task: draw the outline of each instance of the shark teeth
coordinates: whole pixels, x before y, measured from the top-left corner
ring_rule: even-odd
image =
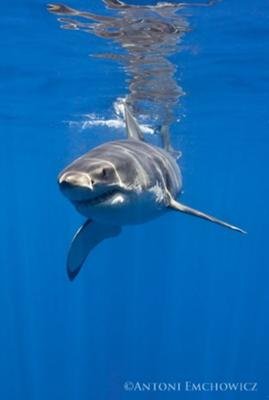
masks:
[[[76,201],[76,204],[79,205],[84,205],[91,206],[102,203],[103,202],[107,200],[117,193],[119,192],[116,190],[110,190],[100,195],[90,199],[80,200],[82,201]]]

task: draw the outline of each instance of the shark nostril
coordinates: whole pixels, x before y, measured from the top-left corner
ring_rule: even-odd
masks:
[[[94,185],[95,183],[95,182],[92,178],[91,180],[91,184]]]
[[[70,171],[71,172],[66,172],[61,175],[58,180],[58,182],[62,188],[81,187],[92,189],[92,182],[89,178],[87,174],[82,173],[78,172]]]
[[[64,186],[69,186],[76,185],[78,182],[77,176],[76,176],[73,174],[64,174],[60,177],[59,182],[60,184]]]

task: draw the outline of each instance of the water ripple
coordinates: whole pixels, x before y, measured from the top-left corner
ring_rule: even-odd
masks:
[[[137,117],[146,119],[160,133],[159,126],[167,127],[162,131],[168,133],[170,124],[177,120],[175,108],[180,102],[180,98],[184,95],[184,91],[175,78],[178,67],[171,62],[168,57],[181,50],[180,45],[184,36],[190,29],[189,23],[181,11],[188,6],[210,6],[213,2],[197,4],[178,3],[180,4],[160,3],[154,6],[147,6],[129,5],[117,0],[104,0],[106,8],[111,10],[111,15],[99,15],[86,11],[81,11],[62,4],[49,4],[48,10],[57,15],[62,29],[80,30],[116,43],[114,52],[94,55],[98,57],[114,60],[123,64],[126,75],[126,80],[128,88],[127,100],[133,112]]]

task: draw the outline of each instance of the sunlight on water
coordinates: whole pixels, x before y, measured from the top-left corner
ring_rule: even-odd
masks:
[[[73,128],[73,127],[80,130],[84,130],[93,127],[103,126],[114,129],[125,129],[125,123],[123,115],[123,103],[127,100],[123,98],[119,98],[113,103],[115,114],[116,114],[116,118],[107,119],[94,113],[86,114],[83,117],[83,122],[77,121],[68,121],[68,125]],[[140,123],[141,131],[145,134],[154,134],[154,129],[147,124]]]

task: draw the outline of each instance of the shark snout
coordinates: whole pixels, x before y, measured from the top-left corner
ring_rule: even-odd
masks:
[[[93,183],[90,177],[87,173],[72,171],[68,171],[63,173],[58,177],[58,182],[59,184],[62,189],[67,188],[86,188],[92,190],[93,188]]]

